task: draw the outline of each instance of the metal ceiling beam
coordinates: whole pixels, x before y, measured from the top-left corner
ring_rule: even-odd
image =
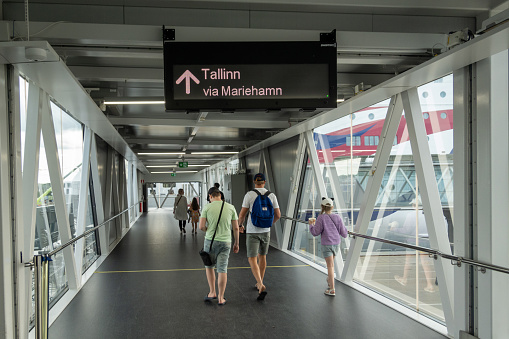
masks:
[[[165,126],[188,127],[193,127],[197,126],[202,127],[216,127],[239,128],[262,129],[279,129],[288,128],[289,124],[288,120],[276,120],[256,119],[255,117],[247,118],[243,118],[232,113],[227,119],[207,119],[197,124],[195,120],[181,119],[163,118],[137,117],[108,117],[110,122],[114,125],[129,125],[152,126]]]
[[[199,139],[193,138],[191,145],[214,145],[235,146],[250,145],[260,141],[255,139],[222,139],[218,140],[204,139]],[[125,141],[129,144],[147,144],[170,145],[184,145],[188,143],[188,138],[173,139],[157,138],[125,138]]]
[[[147,47],[160,49],[162,45],[162,37],[161,26],[113,24],[78,23],[60,22],[56,24],[52,22],[40,22],[30,21],[30,32],[40,32],[37,36],[37,40],[47,40],[53,45],[81,44],[85,45],[117,47]],[[389,52],[393,50],[399,51],[403,50],[409,53],[413,50],[421,51],[430,48],[437,43],[446,43],[446,34],[413,33],[359,32],[337,31],[336,36],[338,43],[338,51],[381,51]],[[182,27],[176,26],[177,42],[252,41],[318,41],[320,30],[267,29],[247,28]],[[1,21],[9,24],[0,26],[0,36],[12,36],[12,26],[17,36],[26,36],[26,24],[22,21]],[[483,2],[483,0],[474,0],[478,2]],[[434,1],[435,5],[440,1]],[[450,2],[456,0],[445,0]]]

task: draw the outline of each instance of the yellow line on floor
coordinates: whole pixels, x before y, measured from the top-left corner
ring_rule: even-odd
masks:
[[[166,272],[187,271],[201,271],[206,269],[204,268],[197,268],[195,269],[175,269],[153,270],[143,270],[121,271],[95,271],[95,273],[100,273],[104,274],[111,273],[135,273],[156,272]],[[290,265],[288,266],[267,266],[267,268],[290,268],[305,267],[309,267],[309,265]],[[228,267],[229,270],[234,269],[250,269],[250,267]]]

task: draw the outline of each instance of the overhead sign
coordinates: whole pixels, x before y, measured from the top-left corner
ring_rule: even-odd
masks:
[[[176,176],[176,173],[171,173],[172,178],[173,177]]]
[[[179,162],[178,164],[179,168],[187,168],[188,166],[188,162]]]
[[[201,110],[208,109],[225,110],[248,109],[265,109],[298,108],[311,109],[336,107],[337,57],[336,44],[313,42],[220,42],[194,43],[164,42],[165,81],[165,101],[167,110]]]

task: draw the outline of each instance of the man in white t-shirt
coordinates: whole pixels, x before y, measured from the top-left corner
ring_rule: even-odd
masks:
[[[253,225],[252,220],[249,216],[247,219],[246,244],[248,260],[253,274],[256,280],[256,287],[259,293],[257,300],[264,300],[267,293],[266,288],[263,282],[266,266],[266,256],[269,250],[270,236],[270,228],[264,228]],[[243,225],[244,221],[248,213],[252,211],[254,201],[259,195],[253,191],[248,191],[244,198],[238,220],[240,227],[240,232],[244,233],[245,229]],[[268,191],[264,188],[266,181],[263,173],[259,173],[254,176],[255,189],[262,195]],[[272,203],[274,210],[274,218],[273,223],[280,219],[281,214],[277,199],[274,193],[270,193],[268,197]]]

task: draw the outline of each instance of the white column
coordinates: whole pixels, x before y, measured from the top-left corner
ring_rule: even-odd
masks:
[[[417,87],[401,93],[405,113],[416,173],[419,185],[419,192],[422,199],[422,204],[431,248],[436,249],[445,254],[451,254],[449,240],[434,169],[428,143],[428,140],[421,108],[418,95]],[[449,260],[439,257],[434,263],[435,270],[439,284],[439,288],[445,320],[449,334],[453,335],[454,329],[453,298],[454,294],[453,289],[453,267]]]
[[[391,98],[391,99],[380,139],[370,172],[370,176],[363,197],[354,231],[361,234],[366,234],[369,225],[383,177],[385,173],[393,143],[401,118],[403,108],[400,95],[399,94]],[[348,283],[352,282],[354,274],[361,252],[364,240],[363,238],[356,238],[351,241],[350,246],[341,278],[341,280]]]
[[[11,186],[10,149],[9,140],[10,126],[7,101],[7,90],[8,84],[6,83],[7,75],[6,66],[2,65],[0,68],[0,226],[0,255],[2,259],[0,262],[0,337],[9,338],[14,338],[15,329],[14,304],[14,282],[12,258],[12,249],[13,236],[11,231],[12,227],[11,204]],[[19,80],[16,76],[15,81]],[[19,100],[17,96],[15,100]]]
[[[16,310],[17,320],[16,337],[21,338],[28,338],[29,315],[32,300],[31,293],[32,273],[29,269],[25,268],[24,263],[28,262],[32,259],[27,249],[30,246],[26,240],[26,233],[30,234],[30,230],[25,230],[24,225],[24,206],[26,203],[23,198],[21,155],[20,107],[19,98],[20,94],[19,87],[19,73],[14,69],[11,74],[11,98],[10,102],[11,106],[12,127],[11,134],[13,158],[11,162],[13,175],[10,179],[13,183],[13,190],[12,195],[14,199],[10,202],[14,204],[12,209],[14,213],[13,217],[14,221],[15,252],[17,255],[13,259],[15,262],[15,273],[17,304]],[[26,253],[22,258],[18,253]]]
[[[71,240],[72,238],[65,197],[61,170],[60,165],[53,121],[50,106],[49,97],[47,93],[43,93],[44,97],[42,108],[42,132],[47,159],[50,178],[59,233],[62,244]],[[67,280],[70,289],[78,289],[78,281],[73,250],[73,246],[69,246],[63,250]]]
[[[471,213],[471,161],[469,156],[471,151],[471,147],[465,145],[470,145],[469,122],[469,118],[471,114],[469,99],[470,73],[467,67],[454,72],[454,153],[454,179],[453,183],[454,201],[453,211],[454,215],[454,255],[462,257],[471,258],[471,252],[470,248],[471,244],[470,230],[472,226]],[[455,327],[454,334],[455,338],[459,338],[459,331],[469,331],[470,316],[469,307],[473,301],[470,298],[470,284],[469,273],[470,267],[467,265],[463,265],[454,269],[454,301]]]
[[[91,130],[85,126],[84,145],[81,170],[81,177],[78,208],[77,219],[76,236],[80,236],[84,233],[86,225],[86,214],[89,201],[88,197],[89,185],[90,159],[91,141],[93,134]],[[76,243],[75,248],[75,255],[76,267],[78,286],[81,287],[82,268],[84,248],[84,238],[80,238]]]
[[[509,140],[508,131],[509,127],[508,80],[509,71],[508,62],[508,50],[477,63],[477,93],[475,93],[477,101],[476,162],[477,167],[474,176],[474,206],[478,206],[474,218],[475,225],[474,235],[477,239],[474,248],[477,252],[476,259],[483,262],[509,267],[509,229],[507,222],[509,218],[509,180],[508,176],[509,160]],[[475,334],[481,338],[506,338],[509,332],[509,291],[507,287],[509,282],[509,277],[505,274],[489,271],[484,274],[479,272],[475,275],[477,282],[478,333]]]
[[[16,174],[18,179],[16,183],[23,191],[16,190],[15,195],[16,199],[16,203],[18,210],[17,239],[18,247],[16,253],[22,252],[23,258],[23,262],[28,262],[33,258],[34,252],[36,206],[39,166],[39,159],[41,128],[42,116],[41,118],[42,97],[41,90],[33,84],[29,84],[27,108],[27,122],[25,132],[25,147],[23,155],[23,180],[21,183],[21,162],[16,165],[17,169]],[[28,327],[32,296],[32,272],[20,264],[20,272],[18,272],[19,294],[18,309],[19,322],[24,326]],[[20,131],[20,113],[18,109],[15,114],[16,124],[16,130],[22,138]],[[28,329],[20,328],[18,333],[21,337]],[[21,149],[21,144],[15,145],[18,153]],[[20,142],[20,137],[16,137],[16,143]],[[15,98],[20,97],[17,94]]]
[[[23,204],[23,207],[25,236],[24,240],[25,244],[25,253],[26,257],[32,257],[34,253],[35,230],[36,210],[36,204],[38,188],[39,157],[41,128],[41,114],[43,102],[43,95],[41,90],[31,83],[29,87],[27,111],[27,120],[25,135],[25,144],[23,164],[23,199],[29,203]]]

